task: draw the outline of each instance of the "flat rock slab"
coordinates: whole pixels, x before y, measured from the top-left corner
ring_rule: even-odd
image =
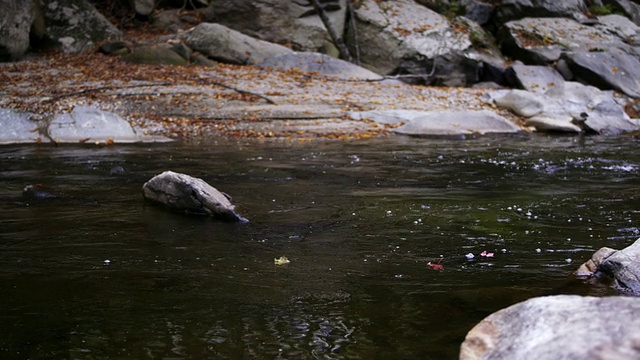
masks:
[[[30,118],[32,114],[16,111],[12,109],[0,108],[0,144],[23,143],[33,143],[48,142],[47,138],[40,135],[39,129],[41,125],[39,122],[31,120]]]
[[[308,52],[294,52],[266,58],[256,65],[261,67],[285,70],[295,69],[299,71],[312,72],[344,78],[366,79],[375,80],[382,79],[381,76],[371,71],[343,60],[337,59],[324,54]]]
[[[522,129],[505,118],[490,111],[484,110],[479,111],[441,112],[431,112],[423,116],[417,117],[410,122],[393,130],[395,133],[407,135],[421,136],[438,135],[442,136],[455,135],[462,135],[498,133],[516,133],[521,131]]]
[[[82,143],[86,142],[93,143],[108,143],[161,142],[171,141],[170,139],[162,137],[156,137],[142,136],[137,134],[129,123],[118,115],[114,113],[83,106],[76,106],[72,112],[63,114],[56,115],[50,122],[47,129],[49,137],[58,143]]]
[[[204,215],[232,222],[247,222],[248,220],[235,212],[235,206],[231,204],[229,197],[201,179],[184,174],[171,171],[166,171],[156,176],[155,176],[144,184],[142,189],[144,198],[155,203],[161,204],[170,209],[179,212],[191,215]]]
[[[532,359],[541,360],[564,359],[640,359],[640,299],[631,297],[584,297],[572,295],[553,296],[533,298],[493,313],[476,325],[467,335],[461,346],[460,360],[483,359]]]

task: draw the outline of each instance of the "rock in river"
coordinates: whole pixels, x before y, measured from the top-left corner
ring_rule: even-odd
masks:
[[[640,238],[631,245],[621,250],[616,250],[606,247],[604,247],[594,253],[591,258],[580,267],[576,273],[579,276],[593,276],[599,279],[612,279],[616,288],[621,292],[636,295],[640,295]]]
[[[143,195],[145,199],[164,205],[169,208],[183,213],[197,215],[206,215],[225,220],[235,222],[248,222],[247,219],[239,215],[234,211],[235,206],[231,204],[227,195],[219,191],[201,179],[184,174],[170,171],[165,171],[146,182],[143,186]]]
[[[640,312],[640,299],[631,297],[585,297],[573,295],[554,296],[533,298],[493,313],[476,325],[467,335],[461,347],[459,359],[532,359],[543,360],[550,359],[640,359]]]

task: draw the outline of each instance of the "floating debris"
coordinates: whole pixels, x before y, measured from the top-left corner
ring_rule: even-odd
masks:
[[[274,260],[275,265],[279,265],[277,266],[284,265],[290,263],[290,261],[287,257],[283,256],[276,258]]]

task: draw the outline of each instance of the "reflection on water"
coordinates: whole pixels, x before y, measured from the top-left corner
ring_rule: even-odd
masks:
[[[1,303],[0,357],[5,358],[328,358],[455,358],[464,334],[483,317],[503,307],[534,296],[564,293],[600,295],[612,293],[605,287],[589,287],[570,274],[600,246],[624,247],[639,237],[640,153],[637,140],[563,137],[491,138],[456,141],[394,137],[366,142],[321,142],[309,144],[220,142],[106,147],[1,146],[0,150],[0,277]],[[228,224],[170,213],[142,202],[141,185],[152,176],[168,169],[200,177],[233,196],[238,212],[252,221],[247,224]],[[25,184],[39,184],[57,197],[39,200],[20,195]],[[272,259],[286,255],[292,263],[277,267]],[[443,265],[442,271],[429,267],[429,263]],[[121,165],[125,172],[110,171]]]

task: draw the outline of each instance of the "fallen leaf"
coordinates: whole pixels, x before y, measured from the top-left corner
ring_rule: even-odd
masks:
[[[283,256],[279,257],[281,258],[275,258],[274,261],[275,265],[284,265],[290,263],[290,261],[287,257]]]
[[[443,270],[444,268],[444,266],[440,264],[434,264],[430,262],[427,265],[433,269],[436,270]]]

